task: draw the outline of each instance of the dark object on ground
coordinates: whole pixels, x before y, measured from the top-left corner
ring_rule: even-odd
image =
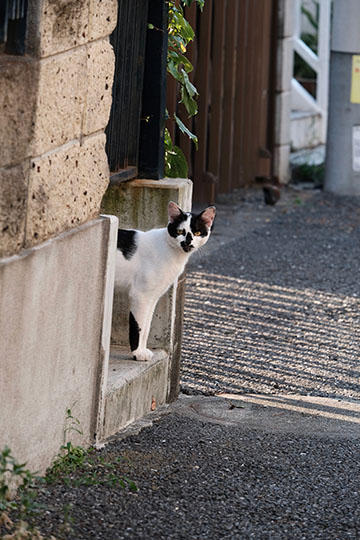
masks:
[[[265,204],[270,205],[275,205],[276,203],[280,198],[280,190],[277,186],[269,185],[265,185],[267,186],[263,186],[263,189]]]

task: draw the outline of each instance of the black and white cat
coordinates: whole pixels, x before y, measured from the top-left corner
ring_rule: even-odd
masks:
[[[216,213],[215,207],[211,206],[198,215],[182,211],[176,203],[168,202],[168,215],[169,221],[166,228],[154,229],[144,232],[136,230],[118,230],[115,287],[128,291],[130,303],[129,330],[130,345],[133,357],[139,361],[146,361],[151,359],[153,354],[147,347],[147,342],[154,310],[159,299],[182,273],[190,255],[204,245],[208,240]]]

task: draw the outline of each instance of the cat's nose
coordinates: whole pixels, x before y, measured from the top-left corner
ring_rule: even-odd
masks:
[[[190,245],[193,238],[192,234],[188,232],[186,236],[186,244]]]

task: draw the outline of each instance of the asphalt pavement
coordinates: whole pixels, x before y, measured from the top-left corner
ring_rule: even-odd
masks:
[[[337,197],[317,191],[297,191],[292,189],[283,191],[281,200],[273,207],[264,205],[261,191],[238,192],[221,200],[213,235],[203,253],[193,258],[188,269],[183,350],[182,393],[178,401],[155,411],[120,434],[98,452],[104,463],[117,463],[121,473],[135,482],[138,491],[101,485],[57,485],[44,488],[40,495],[48,511],[39,521],[43,534],[72,539],[254,539],[258,540],[307,539],[339,540],[360,538],[360,299],[359,272],[360,250],[360,199]]]

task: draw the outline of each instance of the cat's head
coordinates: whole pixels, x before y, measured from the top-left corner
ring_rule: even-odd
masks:
[[[195,251],[204,245],[207,241],[209,237],[215,216],[216,210],[214,206],[210,206],[199,214],[195,214],[188,212],[183,212],[179,206],[173,202],[169,202],[168,207],[168,214],[169,220],[167,228],[170,238],[171,244],[187,253]]]

